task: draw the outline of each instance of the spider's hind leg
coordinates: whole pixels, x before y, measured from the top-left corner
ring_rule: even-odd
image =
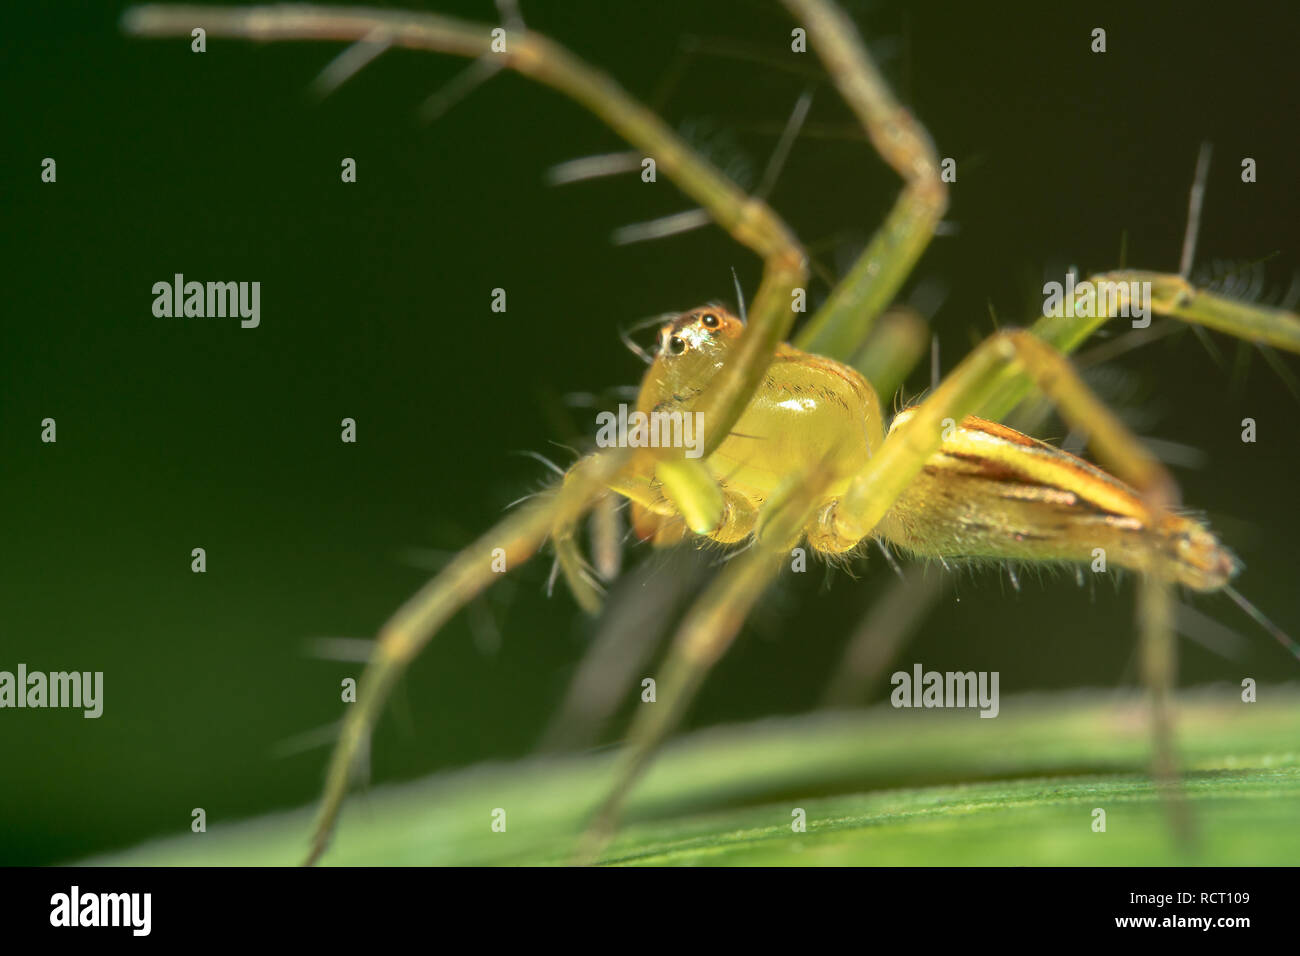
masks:
[[[1139,594],[1139,617],[1144,679],[1152,697],[1154,732],[1153,774],[1169,802],[1176,830],[1185,836],[1190,822],[1177,790],[1170,699],[1175,673],[1170,583],[1194,571],[1189,562],[1200,561],[1200,552],[1185,553],[1178,536],[1167,533],[1176,519],[1169,512],[1177,503],[1176,487],[1167,472],[1088,389],[1064,356],[1028,332],[1009,329],[984,340],[923,403],[910,410],[840,499],[822,512],[822,519],[844,547],[878,530],[887,530],[900,515],[892,510],[925,469],[934,468],[947,433],[996,397],[1006,385],[1008,373],[1028,375],[1071,425],[1087,430],[1099,460],[1130,487],[1114,482],[1127,496],[1139,528],[1127,564],[1143,573]],[[1045,491],[1050,483],[1045,472],[1036,477]]]

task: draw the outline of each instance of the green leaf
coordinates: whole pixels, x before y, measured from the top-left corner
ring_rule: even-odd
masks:
[[[1238,688],[1220,685],[1180,697],[1179,738],[1198,838],[1188,847],[1172,840],[1159,797],[1143,772],[1150,744],[1144,706],[1132,696],[1095,692],[1003,698],[997,719],[980,719],[976,710],[874,710],[769,720],[700,732],[675,741],[632,794],[623,830],[604,856],[606,862],[654,864],[1033,865],[1297,864],[1300,853],[1300,695],[1293,688],[1261,688],[1259,703],[1242,703]],[[610,780],[611,753],[492,764],[358,793],[347,803],[338,835],[324,862],[338,864],[558,864],[566,862],[583,823]],[[86,862],[103,865],[283,865],[299,862],[305,850],[314,809],[307,807],[154,842]],[[795,834],[791,825],[796,807],[806,813],[807,831]],[[505,809],[506,832],[492,832],[493,810]],[[1106,831],[1093,832],[1094,809],[1105,810]]]

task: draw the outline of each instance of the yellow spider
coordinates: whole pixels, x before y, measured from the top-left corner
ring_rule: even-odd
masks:
[[[729,544],[747,542],[684,616],[657,681],[661,701],[637,712],[612,788],[595,815],[576,858],[594,861],[613,831],[623,801],[755,604],[799,545],[839,556],[876,537],[920,556],[1011,558],[1033,562],[1088,562],[1101,548],[1112,565],[1137,570],[1144,678],[1153,693],[1157,780],[1174,780],[1168,699],[1173,679],[1169,588],[1173,582],[1204,592],[1228,589],[1237,562],[1202,523],[1175,513],[1177,493],[1172,479],[1082,382],[1066,356],[1105,322],[1133,306],[1131,290],[1143,290],[1152,311],[1289,351],[1300,351],[1300,318],[1288,312],[1236,301],[1194,287],[1178,274],[1132,271],[1092,277],[1096,287],[1119,290],[1093,308],[1055,310],[1024,330],[1003,330],[978,345],[924,400],[886,423],[876,391],[848,360],[887,343],[872,334],[940,223],[949,198],[927,131],[895,98],[870,59],[852,22],[827,0],[783,0],[875,148],[905,184],[887,219],[822,307],[805,322],[793,344],[785,344],[805,295],[807,256],[796,237],[762,199],[747,195],[611,80],[511,17],[502,28],[427,14],[304,6],[239,9],[147,6],[127,12],[127,30],[144,35],[186,35],[200,20],[210,36],[352,41],[361,53],[399,46],[478,58],[485,72],[511,68],[575,99],[628,141],[764,262],[762,282],[744,320],[715,305],[685,311],[661,326],[656,354],[641,385],[636,411],[679,425],[688,414],[704,428],[698,457],[672,441],[602,449],[577,461],[557,484],[518,508],[458,555],[384,624],[333,754],[310,862],[325,850],[356,765],[393,683],[450,617],[498,578],[551,542],[567,583],[584,608],[597,608],[600,599],[575,540],[586,514],[616,495],[630,500],[636,532],[664,546],[694,535]],[[1074,425],[1085,429],[1103,469],[997,423],[1035,387]]]

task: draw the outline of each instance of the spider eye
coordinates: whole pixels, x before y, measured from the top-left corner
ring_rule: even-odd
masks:
[[[706,313],[701,317],[701,321],[704,326],[711,329],[717,328],[720,324],[719,318],[714,313]]]
[[[686,350],[686,344],[684,340],[678,336],[674,336],[669,339],[668,346],[669,352],[674,355],[680,355]]]

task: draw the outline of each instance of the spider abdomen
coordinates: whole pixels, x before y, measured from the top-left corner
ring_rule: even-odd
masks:
[[[1156,544],[1172,579],[1199,591],[1213,591],[1225,585],[1237,571],[1238,563],[1204,524],[1183,515],[1167,515],[1157,523],[1137,491],[1097,467],[1065,451],[992,422],[970,416],[953,430],[880,524],[881,535],[914,554],[938,557],[1005,558],[1027,561],[1085,563],[1100,571],[1113,566],[1143,571],[1151,562],[1151,542]],[[893,424],[905,421],[911,412],[905,409]]]

